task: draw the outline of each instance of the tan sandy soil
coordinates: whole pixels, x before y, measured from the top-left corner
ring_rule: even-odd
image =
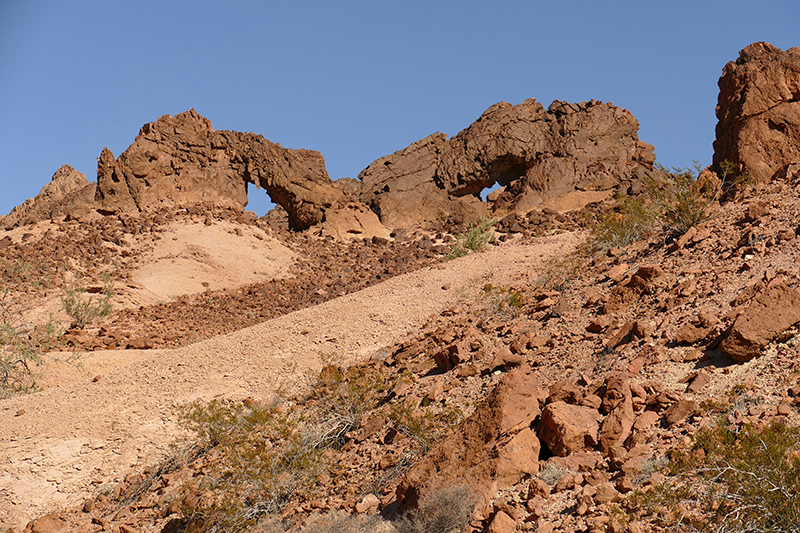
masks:
[[[177,433],[174,406],[197,399],[269,397],[280,387],[290,392],[302,386],[306,376],[321,369],[323,357],[331,357],[342,365],[365,358],[421,329],[427,319],[463,298],[472,298],[489,276],[494,284],[507,285],[537,277],[537,267],[550,258],[567,255],[583,238],[581,234],[567,233],[522,244],[511,241],[488,251],[396,277],[373,287],[227,335],[175,350],[93,352],[80,358],[81,370],[62,363],[47,366],[43,376],[44,392],[0,401],[0,523],[7,527],[24,527],[27,521],[59,506],[75,505],[98,490],[104,484],[119,481],[131,468],[152,461],[166,452]],[[196,282],[209,279],[228,251],[210,246],[201,264],[210,265],[210,271],[198,266],[194,274]],[[190,248],[165,254],[168,267],[173,256],[192,255]],[[251,268],[255,276],[264,269],[263,265]],[[162,285],[159,291],[173,291],[173,286]]]
[[[143,255],[140,266],[132,272],[132,280],[142,288],[129,297],[139,305],[148,305],[160,300],[164,302],[181,295],[201,293],[206,290],[218,290],[283,277],[288,273],[289,267],[297,255],[258,228],[217,220],[213,225],[173,223],[166,227],[161,239],[155,242],[151,251]]]

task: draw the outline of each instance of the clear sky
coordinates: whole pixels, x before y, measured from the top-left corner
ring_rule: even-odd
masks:
[[[252,131],[286,147],[320,150],[332,178],[354,177],[371,162],[438,130],[454,136],[497,101],[517,104],[532,96],[547,106],[555,99],[577,102],[596,98],[630,109],[640,123],[640,139],[655,145],[659,162],[669,166],[689,166],[694,159],[705,165],[711,162],[718,80],[724,65],[750,43],[762,40],[784,49],[800,45],[800,1],[681,0],[423,1],[178,1],[0,0],[0,215],[35,194],[62,164],[69,164],[96,180],[96,159],[105,145],[117,156],[132,143],[142,124],[194,108],[218,129]],[[262,216],[269,201],[264,192],[251,189],[251,208]]]

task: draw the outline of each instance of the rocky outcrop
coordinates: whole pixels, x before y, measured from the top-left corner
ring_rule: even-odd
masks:
[[[92,204],[95,191],[95,184],[88,182],[84,174],[77,171],[69,165],[63,165],[53,175],[51,181],[42,188],[35,198],[28,199],[22,204],[16,207],[5,217],[0,218],[0,227],[8,229],[29,224],[67,214],[76,207]]]
[[[332,183],[326,171],[323,157],[316,151],[286,149],[256,134],[214,130],[210,121],[192,110],[173,116],[166,115],[143,126],[133,144],[116,160],[109,149],[104,148],[98,161],[98,183],[96,199],[101,209],[111,212],[151,210],[163,206],[203,203],[241,210],[247,203],[248,183],[263,188],[275,203],[279,204],[288,212],[290,226],[294,229],[305,229],[324,220],[324,212],[343,198],[344,193]]]
[[[655,159],[652,146],[639,140],[637,135],[638,123],[630,112],[606,103],[592,101],[576,104],[554,101],[547,110],[532,98],[516,106],[503,102],[490,107],[476,122],[448,141],[442,132],[431,135],[402,150],[372,162],[359,176],[363,183],[360,198],[372,208],[388,227],[420,225],[437,226],[447,219],[474,216],[489,207],[479,200],[481,191],[496,184],[505,188],[493,197],[492,210],[504,214],[511,212],[525,213],[551,199],[573,195],[572,205],[579,206],[606,198],[619,189],[626,191],[633,182],[644,177]]]
[[[529,367],[525,366],[510,372],[467,420],[454,432],[436,444],[423,458],[411,468],[397,490],[398,500],[403,508],[416,507],[419,501],[432,491],[458,483],[463,483],[478,496],[490,494],[490,488],[500,488],[510,486],[537,472],[540,443],[530,426],[540,415],[538,384]]]
[[[800,174],[800,106],[800,48],[796,47],[785,51],[765,42],[756,42],[741,50],[738,59],[727,64],[719,81],[720,90],[717,109],[716,139],[714,143],[714,166],[726,160],[735,163],[741,172],[747,173],[753,181],[763,183],[779,177],[785,177],[787,173],[794,175]]]

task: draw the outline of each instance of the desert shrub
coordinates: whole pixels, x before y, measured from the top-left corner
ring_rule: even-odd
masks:
[[[60,327],[52,317],[46,324],[35,326],[17,323],[6,320],[0,325],[0,399],[14,394],[31,392],[37,389],[36,376],[32,367],[44,363],[43,356],[56,345],[59,337]]]
[[[401,518],[394,524],[398,533],[449,533],[461,531],[469,520],[475,503],[475,493],[463,485],[453,485],[432,493],[421,501],[418,509],[413,510]]]
[[[693,170],[682,168],[673,168],[669,170],[657,164],[657,172],[650,175],[646,182],[645,192],[637,196],[625,196],[621,198],[618,210],[607,213],[592,229],[592,240],[595,246],[604,249],[627,246],[649,234],[661,235],[665,237],[680,237],[692,227],[707,219],[708,208],[718,197],[724,183],[711,190],[697,181],[700,171],[699,163],[695,162]]]
[[[456,238],[456,243],[453,245],[451,253],[445,256],[445,260],[449,260],[464,256],[471,252],[476,253],[482,251],[493,235],[493,228],[497,220],[481,217],[477,224],[468,224],[466,231],[461,235]]]
[[[338,447],[344,444],[347,433],[360,427],[362,416],[367,412],[375,408],[386,398],[388,391],[388,384],[381,373],[353,367],[346,372],[332,366],[328,366],[314,388],[313,396],[318,400],[311,410],[310,421],[311,430],[314,436],[312,442],[315,447]]]
[[[415,400],[409,399],[397,403],[391,406],[389,417],[398,430],[410,438],[415,443],[416,453],[423,456],[445,433],[460,423],[463,418],[463,413],[455,407],[441,408],[420,408]]]
[[[540,479],[552,487],[564,476],[570,474],[575,474],[576,472],[564,466],[549,460],[538,473],[538,478]]]
[[[251,405],[213,400],[208,403],[196,402],[179,408],[182,425],[191,432],[215,454],[218,473],[207,485],[188,489],[182,503],[188,531],[241,531],[280,511],[282,505],[298,490],[311,488],[326,467],[319,449],[310,444],[301,424],[302,420],[291,409],[282,409],[276,405]],[[201,502],[191,496],[199,490],[212,490],[215,496],[209,501]]]
[[[734,532],[759,532],[800,533],[800,430],[777,420],[764,427],[749,425],[739,429],[721,425],[698,432],[693,449],[687,454],[673,453],[671,468],[674,474],[667,483],[647,493],[637,493],[628,504],[636,513],[660,525],[674,527],[676,531],[696,531],[713,533]]]
[[[541,273],[537,280],[537,285],[548,290],[554,290],[562,293],[571,285],[580,278],[585,255],[583,250],[579,250],[568,254],[565,256],[555,256],[547,260],[541,267]]]
[[[66,313],[73,321],[72,326],[82,329],[96,320],[108,316],[111,312],[113,307],[110,299],[114,296],[113,281],[110,275],[106,273],[103,278],[104,282],[100,295],[89,295],[86,288],[81,287],[66,289],[65,295],[62,299],[63,308]]]
[[[525,304],[522,294],[517,291],[488,283],[483,286],[477,300],[490,309],[490,313],[509,319],[515,318],[519,316]]]
[[[51,317],[46,324],[33,325],[24,320],[22,310],[14,301],[14,296],[18,293],[41,289],[49,284],[49,280],[34,269],[30,264],[20,261],[11,262],[6,260],[0,260],[0,398],[36,390],[36,377],[32,367],[43,364],[43,356],[57,344],[61,328],[57,321]]]

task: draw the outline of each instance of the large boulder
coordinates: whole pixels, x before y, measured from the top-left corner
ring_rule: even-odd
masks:
[[[201,203],[242,210],[247,203],[248,183],[265,189],[273,201],[288,211],[290,226],[294,229],[305,229],[324,220],[326,210],[330,209],[345,196],[341,189],[335,186],[326,171],[323,157],[316,151],[286,149],[256,134],[214,130],[210,121],[192,109],[174,116],[167,115],[143,126],[133,144],[116,159],[108,148],[104,148],[98,160],[98,181],[96,199],[102,210],[113,212],[150,210],[164,205],[178,206],[190,203]]]
[[[765,42],[756,42],[741,50],[738,59],[727,64],[718,83],[720,89],[716,114],[718,119],[713,161],[715,166],[726,160],[736,163],[740,172],[747,173],[754,182],[764,183],[798,169],[789,166],[800,162],[800,48],[795,47],[785,51]]]
[[[424,457],[411,468],[397,489],[398,500],[403,508],[417,507],[419,501],[432,492],[454,484],[466,484],[477,496],[487,496],[493,489],[512,486],[527,476],[537,474],[540,444],[530,425],[541,415],[539,399],[545,396],[528,366],[517,369],[507,374],[494,390],[456,430],[436,444]]]
[[[568,404],[562,401],[557,401],[547,405],[543,411],[538,433],[540,439],[545,442],[554,455],[564,457],[588,448],[592,448],[598,444],[599,421],[600,417],[598,411],[590,407]]]
[[[788,286],[783,281],[773,281],[764,291],[753,300],[735,320],[728,335],[720,345],[720,351],[738,362],[745,362],[761,354],[762,350],[783,332],[800,321],[800,292]]]
[[[533,98],[515,106],[501,101],[483,113],[476,122],[449,140],[441,132],[431,135],[402,150],[373,162],[358,175],[362,182],[361,199],[376,211],[385,225],[392,227],[416,225],[435,226],[450,218],[474,217],[490,207],[498,214],[523,213],[550,200],[570,195],[576,197],[568,204],[579,205],[603,199],[620,189],[625,190],[635,181],[644,178],[655,160],[652,146],[639,140],[637,134],[639,124],[630,112],[607,103],[592,101],[576,104],[554,101],[547,110]],[[505,188],[489,207],[480,201],[480,192],[496,184]]]
[[[83,173],[79,172],[69,165],[63,165],[53,175],[51,181],[44,186],[36,196],[15,207],[9,214],[0,219],[0,227],[8,229],[29,224],[67,214],[77,206],[92,205],[95,192],[95,184],[88,181]]]

